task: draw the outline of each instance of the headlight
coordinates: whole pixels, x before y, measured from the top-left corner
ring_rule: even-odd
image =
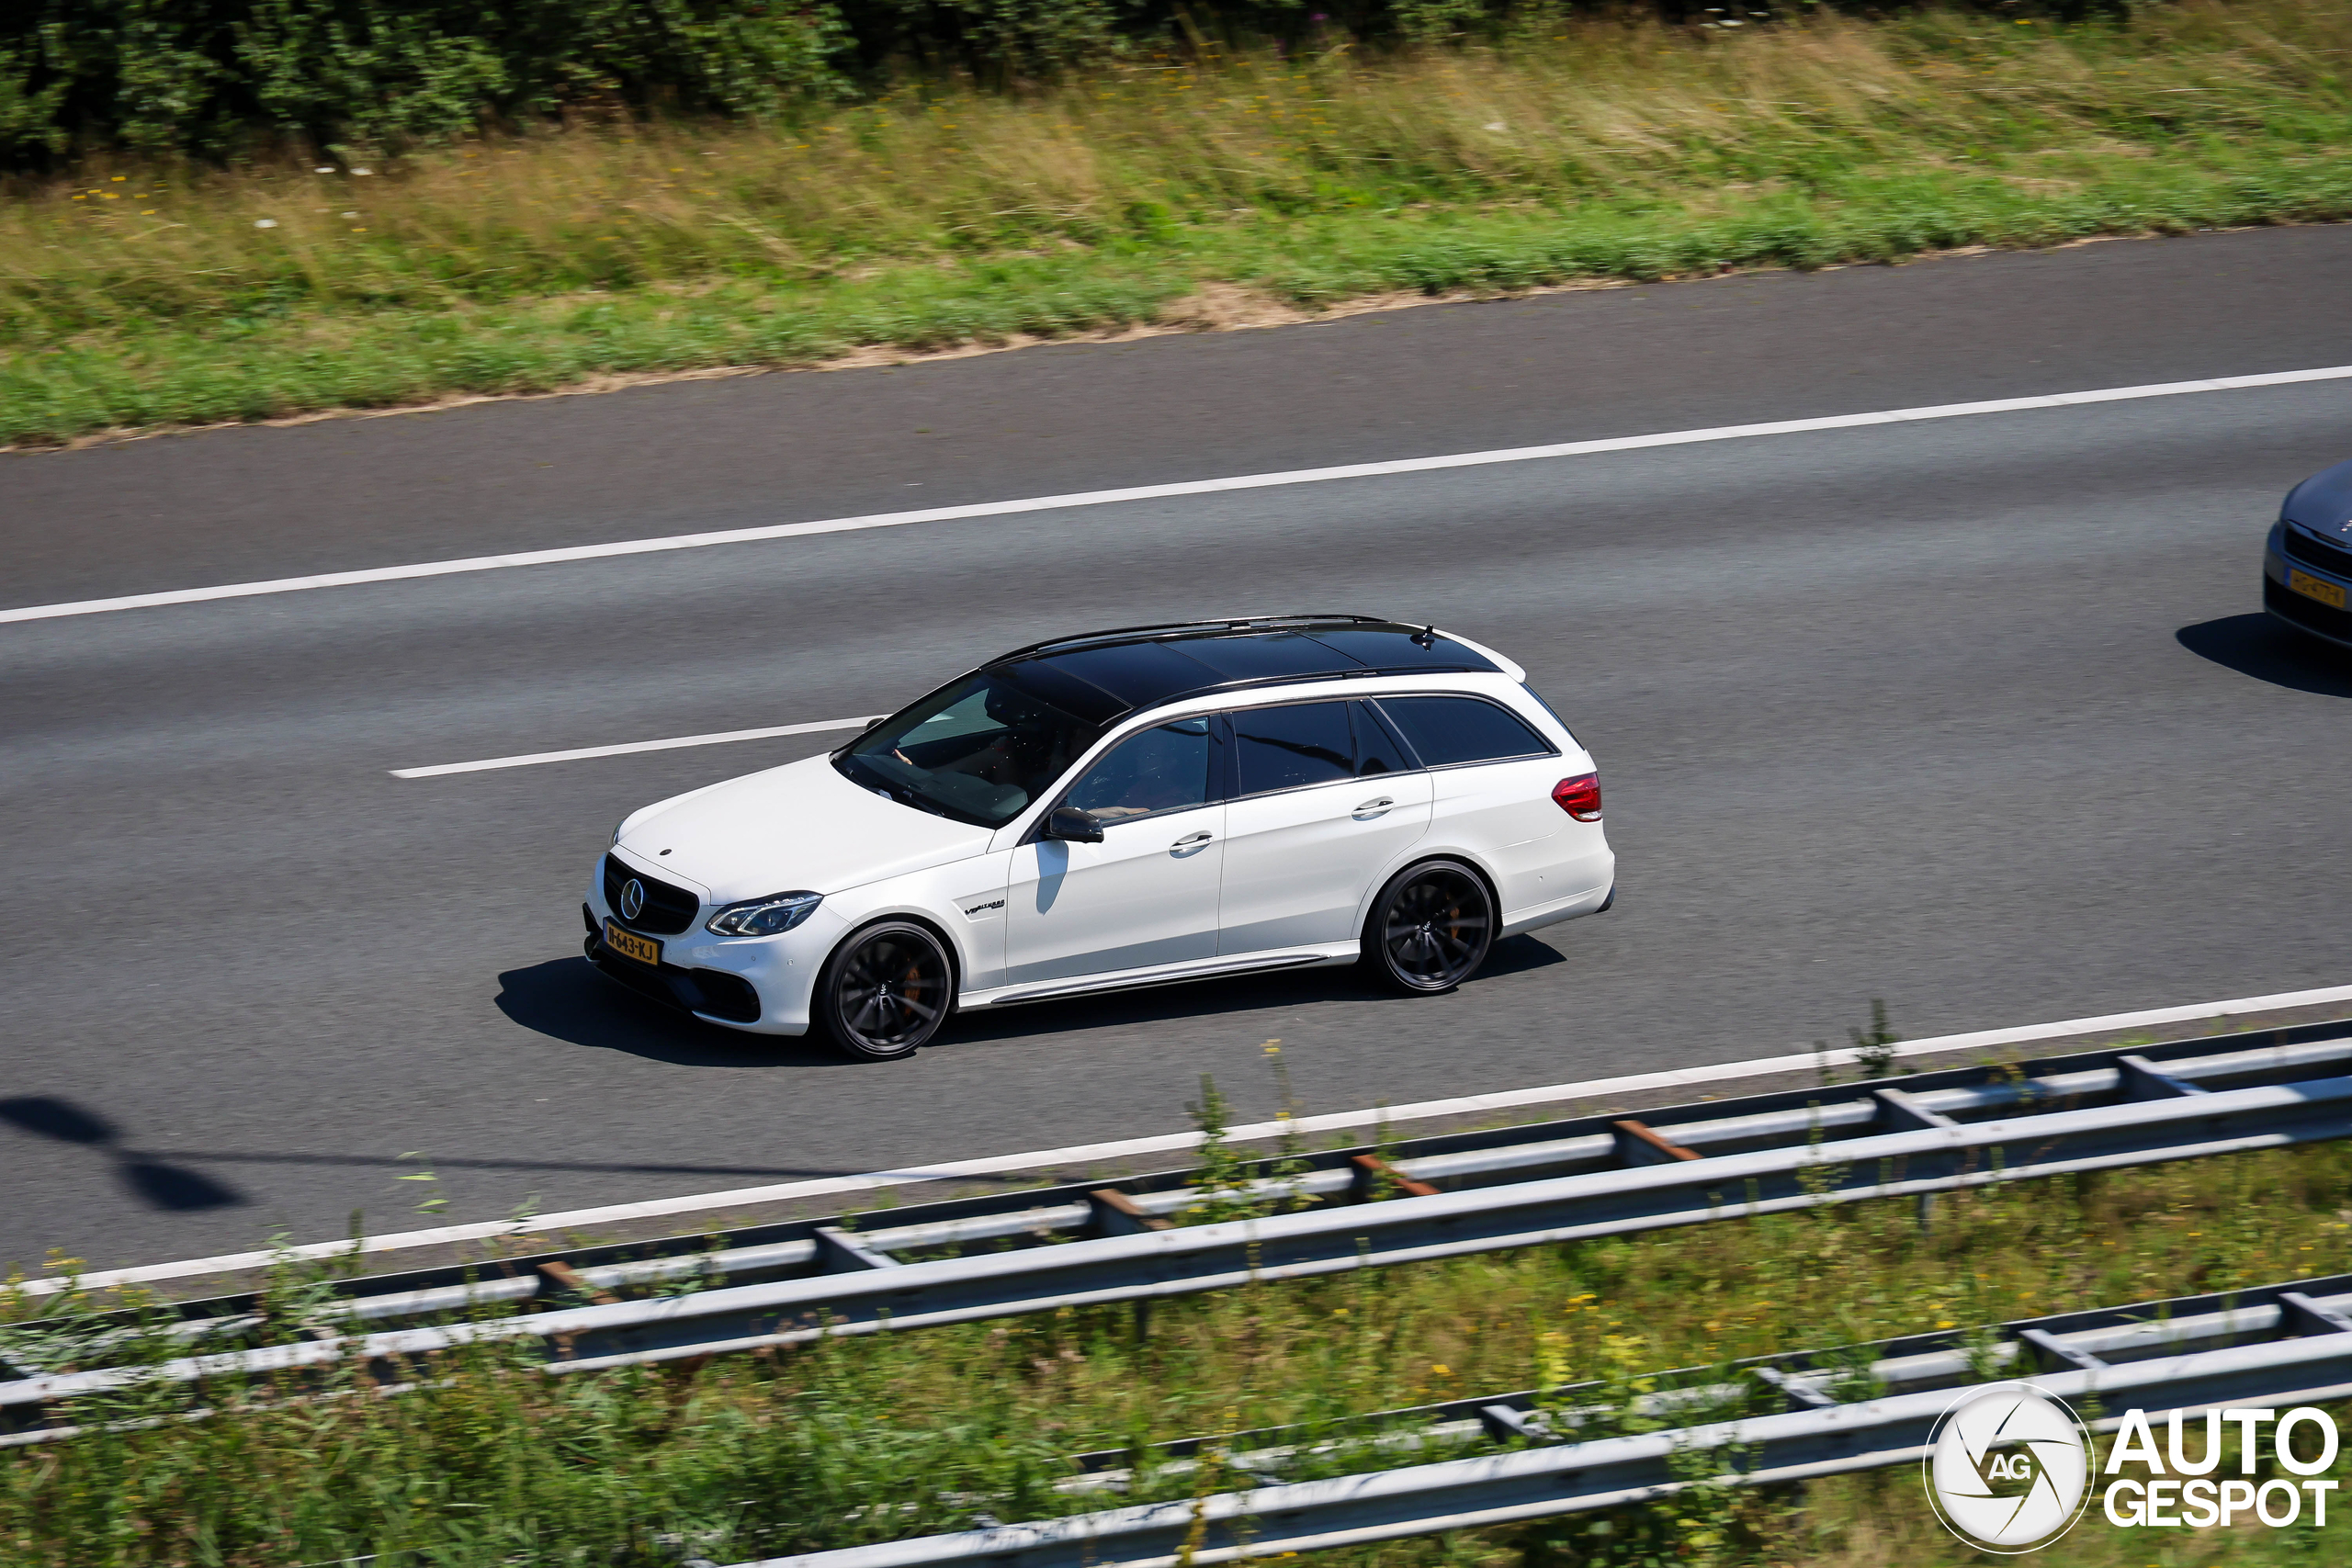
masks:
[[[822,895],[803,891],[780,894],[732,905],[718,911],[707,923],[707,930],[721,936],[768,936],[790,931],[804,921],[821,902]]]
[[[627,824],[628,818],[625,818],[617,823],[612,832],[611,842],[616,845],[623,830]]]

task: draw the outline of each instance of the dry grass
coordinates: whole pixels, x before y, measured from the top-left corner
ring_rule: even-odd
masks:
[[[1510,287],[1578,276],[1642,276],[1727,263],[1873,259],[1927,246],[2336,215],[2352,205],[2342,160],[2352,121],[2339,62],[2352,44],[2352,6],[2195,0],[2137,10],[2132,27],[2018,25],[1981,13],[1928,13],[1884,23],[1826,16],[1732,36],[1590,22],[1501,49],[1134,65],[1028,96],[918,88],[796,124],[605,127],[448,148],[368,168],[87,166],[70,182],[17,186],[0,218],[0,439],[138,417],[216,417],[548,384],[585,373],[807,360],[865,343],[916,346],[1143,321],[1209,282],[1250,287],[1309,305],[1386,288]],[[373,378],[316,367],[345,354],[385,359]]]
[[[718,1562],[961,1528],[974,1510],[1026,1518],[1084,1506],[1049,1490],[1069,1453],[1192,1434],[1335,1417],[1451,1397],[1646,1371],[2342,1270],[2352,1221],[2352,1146],[2318,1146],[1951,1197],[1923,1236],[1906,1202],[1853,1206],[1162,1303],[1143,1344],[1119,1310],[1072,1312],[807,1348],[774,1360],[723,1359],[696,1376],[650,1372],[557,1380],[481,1355],[439,1387],[398,1398],[249,1413],[0,1455],[0,1560],[56,1565],[200,1562],[255,1568],[384,1552],[384,1565],[665,1562],[655,1536],[683,1533]],[[1939,1535],[1906,1472],[1746,1506],[1747,1545],[1667,1552],[1665,1562],[1973,1562]],[[1636,1540],[1688,1546],[1671,1511],[1621,1516],[1609,1538],[1577,1528],[1392,1546],[1353,1555],[1367,1568],[1494,1561],[1637,1562]],[[2131,1568],[2154,1561],[2205,1566],[2223,1555],[2217,1544],[2100,1529],[2049,1561]],[[2227,1544],[2245,1562],[2325,1562],[2310,1537],[2288,1530]],[[299,1290],[278,1308],[295,1332]]]

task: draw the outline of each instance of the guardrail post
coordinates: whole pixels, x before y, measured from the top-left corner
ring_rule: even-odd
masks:
[[[1163,1231],[1175,1228],[1169,1220],[1146,1213],[1126,1192],[1105,1187],[1087,1193],[1091,1226],[1098,1235],[1110,1236]],[[1151,1323],[1151,1298],[1136,1298],[1131,1304],[1131,1320],[1135,1342],[1139,1346],[1149,1338]]]
[[[815,1232],[820,1274],[854,1272],[865,1269],[902,1267],[899,1260],[865,1246],[853,1235],[836,1227],[819,1227]]]
[[[1496,1403],[1479,1407],[1478,1416],[1487,1439],[1499,1444],[1515,1440],[1538,1441],[1549,1435],[1540,1431],[1529,1422],[1526,1414],[1509,1404]]]
[[[1115,1189],[1105,1188],[1090,1191],[1087,1195],[1091,1227],[1098,1235],[1112,1236],[1167,1230],[1172,1228],[1169,1220],[1148,1214],[1138,1206],[1129,1195]]]
[[[2089,1353],[2065,1344],[2046,1331],[2035,1327],[2019,1330],[2018,1340],[2026,1346],[2041,1371],[2053,1372],[2066,1371],[2096,1371],[2105,1369],[2109,1364]]]
[[[2281,1292],[2277,1299],[2282,1313],[2282,1331],[2295,1337],[2307,1337],[2352,1332],[2352,1319],[2320,1305],[2304,1292]]]
[[[1613,1122],[1611,1125],[1618,1159],[1627,1166],[1662,1165],[1703,1157],[1695,1151],[1680,1145],[1637,1120],[1627,1119]]]
[[[535,1264],[535,1271],[540,1278],[542,1293],[550,1286],[573,1292],[597,1304],[612,1304],[623,1299],[614,1292],[593,1285],[584,1280],[563,1259],[549,1259]]]
[[[1757,1367],[1750,1369],[1758,1379],[1781,1393],[1791,1408],[1825,1409],[1836,1407],[1840,1402],[1814,1384],[1778,1368]]]
[[[2122,1097],[2126,1103],[2209,1094],[2209,1090],[2167,1074],[2142,1055],[2128,1054],[2116,1058]]]
[[[1928,1108],[1905,1090],[1893,1088],[1880,1088],[1871,1091],[1877,1107],[1877,1120],[1887,1132],[1907,1132],[1960,1126],[1955,1120]]]
[[[1436,1195],[1441,1189],[1404,1175],[1376,1155],[1364,1154],[1351,1156],[1349,1162],[1352,1168],[1349,1199],[1354,1202],[1371,1201],[1385,1182],[1395,1194],[1418,1197]]]

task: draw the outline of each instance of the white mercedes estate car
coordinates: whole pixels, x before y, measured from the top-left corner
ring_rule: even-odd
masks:
[[[1381,983],[1406,993],[1443,993],[1476,972],[1498,939],[1611,907],[1615,882],[1594,761],[1508,659],[1464,638],[1373,616],[1302,615],[1129,628],[1018,649],[944,685],[831,753],[705,787],[642,808],[621,822],[587,889],[585,955],[622,985],[713,1022],[772,1035],[820,1032],[854,1057],[903,1057],[930,1041],[953,1012],[1250,972],[1363,963]]]

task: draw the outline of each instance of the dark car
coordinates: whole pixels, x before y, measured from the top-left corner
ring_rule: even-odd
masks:
[[[2268,538],[2265,563],[2264,603],[2268,614],[2299,631],[2345,648],[2352,648],[2352,462],[2345,462],[2310,477],[2289,492]]]

